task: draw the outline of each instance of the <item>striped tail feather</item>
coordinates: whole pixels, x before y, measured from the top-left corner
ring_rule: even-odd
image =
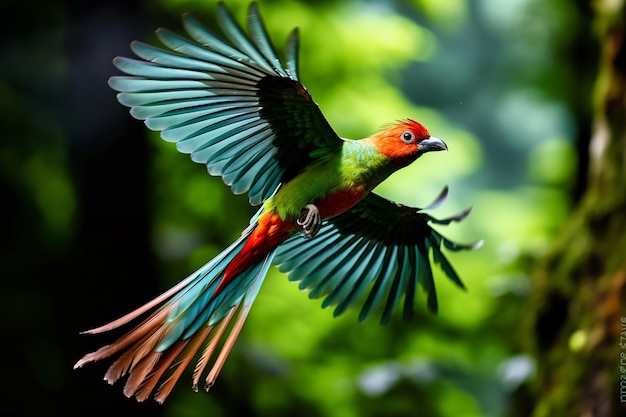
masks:
[[[196,390],[207,366],[211,364],[205,383],[206,391],[213,385],[241,330],[274,256],[275,251],[270,251],[264,258],[248,267],[220,291],[216,292],[227,266],[240,252],[255,228],[252,224],[237,241],[212,260],[174,287],[140,308],[108,324],[83,332],[87,334],[96,334],[109,331],[147,316],[131,330],[112,343],[84,356],[74,365],[75,370],[87,363],[101,360],[113,355],[121,353],[106,372],[104,379],[111,385],[128,374],[124,390],[126,397],[134,397],[139,401],[145,401],[153,392],[156,402],[163,403],[184,371],[200,353],[192,376],[192,386]]]

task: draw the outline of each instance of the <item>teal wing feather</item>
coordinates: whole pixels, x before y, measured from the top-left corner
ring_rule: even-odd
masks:
[[[248,35],[236,22],[224,4],[220,2],[217,13],[218,22],[227,40],[220,39],[189,15],[183,16],[183,24],[191,40],[163,29],[156,30],[157,36],[169,50],[159,48],[136,41],[130,46],[139,59],[117,57],[113,63],[128,76],[113,76],[108,84],[119,93],[118,100],[130,108],[132,116],[145,122],[150,129],[160,132],[164,140],[176,143],[178,151],[191,155],[192,161],[206,164],[211,175],[221,176],[235,194],[248,193],[251,204],[260,204],[272,195],[278,186],[295,176],[321,152],[339,151],[342,141],[329,125],[307,90],[298,80],[298,35],[295,29],[289,38],[286,47],[286,68],[282,65],[268,36],[256,4],[251,4],[248,16]]]
[[[421,209],[395,203],[372,193],[348,211],[325,221],[316,237],[306,240],[297,235],[292,236],[278,248],[274,262],[282,272],[288,273],[290,280],[300,282],[299,287],[310,291],[310,298],[325,297],[322,307],[335,306],[335,317],[365,298],[358,320],[363,321],[375,311],[382,307],[382,323],[387,323],[400,300],[404,297],[403,317],[409,320],[413,313],[413,306],[418,284],[426,291],[429,310],[437,312],[437,299],[429,253],[432,253],[433,262],[441,267],[446,276],[460,287],[464,287],[459,277],[443,252],[442,247],[454,251],[478,248],[483,242],[466,245],[454,243],[432,228],[431,224],[445,225],[465,218],[471,211],[466,210],[454,216],[441,220],[432,217]],[[427,210],[437,206],[447,197],[447,187],[435,202]]]

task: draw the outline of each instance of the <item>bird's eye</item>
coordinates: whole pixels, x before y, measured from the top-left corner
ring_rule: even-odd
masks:
[[[406,131],[401,135],[401,139],[404,143],[409,144],[414,143],[415,139],[415,134],[409,131]]]

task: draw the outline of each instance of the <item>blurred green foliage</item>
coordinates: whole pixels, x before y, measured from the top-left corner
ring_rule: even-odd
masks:
[[[520,350],[516,332],[528,292],[528,260],[544,251],[568,214],[577,158],[573,145],[576,129],[570,105],[575,81],[566,54],[579,22],[567,0],[422,0],[302,1],[268,0],[259,2],[269,32],[279,50],[293,26],[301,28],[300,76],[339,135],[352,138],[367,137],[386,123],[409,117],[420,121],[449,145],[449,152],[428,155],[383,183],[377,191],[398,202],[426,207],[446,184],[450,186],[450,200],[433,214],[442,217],[473,205],[475,211],[467,220],[442,230],[444,235],[463,242],[486,239],[482,249],[449,256],[469,290],[463,293],[438,274],[439,315],[426,312],[424,294],[420,292],[416,318],[404,324],[399,317],[384,328],[373,320],[358,325],[354,310],[337,319],[274,269],[269,273],[237,344],[211,394],[194,394],[183,379],[164,407],[166,416],[231,416],[234,408],[257,416],[450,416],[461,417],[517,415],[510,395],[533,374],[533,359]],[[152,245],[157,256],[159,285],[163,290],[187,275],[231,243],[246,226],[255,208],[249,207],[246,196],[233,196],[223,182],[145,129],[149,145],[148,202]],[[55,251],[68,246],[86,208],[78,206],[62,129],[45,117],[19,137],[6,137],[12,141],[33,139],[22,147],[1,147],[0,166],[4,177],[22,189],[41,236]],[[161,0],[143,4],[150,13],[170,16],[173,22],[181,12],[192,12],[214,29],[214,1]],[[24,106],[17,114],[33,114],[32,104],[22,101],[19,84],[0,81],[2,106]],[[23,317],[18,297],[3,301],[4,317]],[[244,19],[248,0],[228,1],[240,21]],[[19,69],[5,76],[19,80]],[[54,75],[64,70],[56,59]],[[47,135],[47,142],[34,140],[37,135]],[[155,39],[146,32],[142,39]]]

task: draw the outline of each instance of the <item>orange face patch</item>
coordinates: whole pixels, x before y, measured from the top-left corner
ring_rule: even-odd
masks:
[[[367,139],[373,143],[377,150],[382,154],[392,159],[402,161],[406,160],[409,162],[415,159],[418,154],[418,144],[421,140],[429,138],[430,134],[426,128],[421,124],[411,119],[397,123]]]

